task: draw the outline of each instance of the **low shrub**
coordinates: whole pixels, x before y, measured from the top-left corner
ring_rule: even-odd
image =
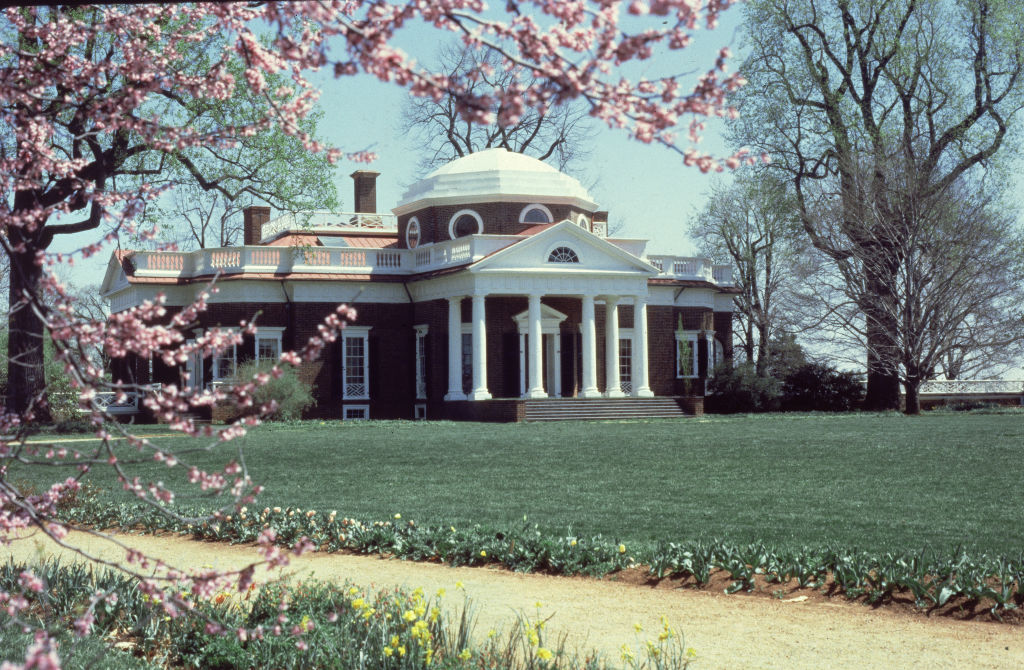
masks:
[[[792,370],[783,380],[782,385],[781,408],[785,411],[850,411],[858,407],[864,398],[865,389],[862,383],[862,375],[854,372],[840,372],[830,365],[818,363],[806,363]]]
[[[313,405],[312,386],[299,379],[297,370],[290,366],[283,366],[281,376],[269,380],[252,395],[257,407],[275,400],[278,409],[265,418],[269,421],[288,421],[302,418],[303,412]],[[269,372],[272,364],[265,362],[250,361],[239,365],[236,376],[241,380],[249,380],[255,375],[262,372]]]
[[[782,391],[780,382],[775,378],[758,375],[754,365],[748,362],[732,367],[726,362],[714,368],[714,374],[708,380],[708,394],[705,400],[705,411],[724,414],[775,411],[779,409]]]

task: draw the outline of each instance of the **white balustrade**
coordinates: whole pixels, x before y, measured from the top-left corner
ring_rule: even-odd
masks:
[[[931,380],[920,385],[919,394],[939,395],[996,394],[1024,394],[1024,381],[1020,380]]]

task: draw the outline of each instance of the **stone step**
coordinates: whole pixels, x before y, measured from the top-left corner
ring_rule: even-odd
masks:
[[[647,399],[621,398],[619,399],[545,399],[527,400],[524,405],[524,420],[529,421],[582,420],[636,418],[675,418],[689,416],[673,398],[653,398]]]

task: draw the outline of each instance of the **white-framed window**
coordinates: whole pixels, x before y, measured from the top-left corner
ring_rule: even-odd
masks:
[[[427,416],[427,405],[424,403],[419,403],[414,405],[414,420],[426,420]]]
[[[619,368],[620,390],[627,395],[631,395],[633,391],[632,375],[633,345],[632,334],[625,335],[619,338]]]
[[[282,352],[282,338],[283,328],[273,327],[260,327],[255,336],[255,355],[257,362],[263,362],[265,361],[275,363],[279,360]]]
[[[342,332],[342,367],[343,397],[347,399],[369,399],[369,355],[368,338],[370,327],[364,326],[348,326]]]
[[[470,209],[464,209],[456,212],[451,218],[449,222],[449,235],[451,239],[455,239],[469,235],[482,234],[483,230],[483,221],[479,214]]]
[[[219,382],[235,378],[237,367],[237,345],[231,345],[218,353],[214,353],[211,358],[211,382]]]
[[[525,206],[519,215],[519,223],[543,224],[552,223],[554,219],[553,215],[547,207],[539,203],[536,203]]]
[[[693,331],[677,330],[675,334],[676,350],[676,378],[696,378],[698,374],[698,343],[699,331]]]
[[[354,405],[347,404],[343,406],[342,419],[346,421],[355,420],[368,420],[370,417],[370,412],[369,405],[364,404]]]
[[[711,335],[709,338],[709,354],[710,358],[708,366],[708,377],[713,376],[715,367],[720,364],[725,360],[724,351],[724,346],[721,340]]]
[[[578,264],[580,261],[578,255],[572,248],[564,246],[558,246],[551,251],[546,262],[553,263],[574,263]]]
[[[420,224],[417,217],[412,217],[407,224],[405,237],[408,249],[414,249],[419,245],[421,234]]]
[[[582,214],[580,214],[577,220],[577,225],[585,230],[590,230],[590,222],[586,216]]]
[[[415,386],[417,399],[426,399],[427,395],[427,383],[426,379],[427,367],[426,337],[428,332],[428,325],[419,325],[415,327]]]

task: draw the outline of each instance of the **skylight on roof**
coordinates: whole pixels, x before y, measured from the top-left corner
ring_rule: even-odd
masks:
[[[327,247],[349,247],[351,246],[344,237],[324,235],[321,235],[316,237],[321,245]]]

